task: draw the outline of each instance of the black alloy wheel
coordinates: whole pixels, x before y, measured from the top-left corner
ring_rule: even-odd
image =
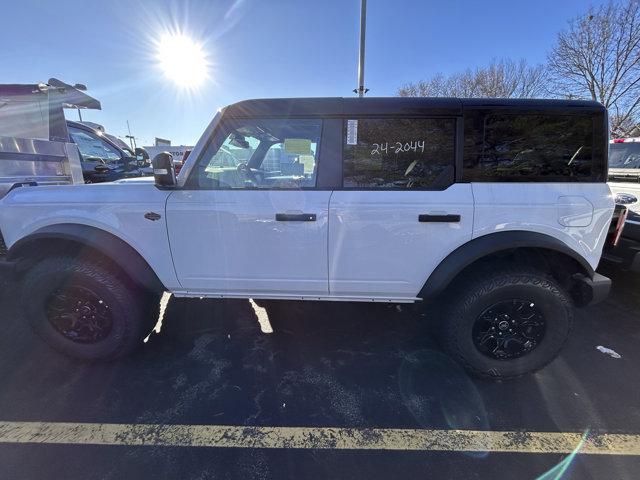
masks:
[[[508,360],[525,356],[535,349],[543,339],[546,331],[546,321],[543,313],[532,300],[514,299],[495,303],[481,313],[474,322],[472,333],[474,345],[482,354],[490,358],[500,360]]]

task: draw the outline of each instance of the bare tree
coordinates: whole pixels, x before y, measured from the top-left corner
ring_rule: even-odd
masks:
[[[530,98],[543,95],[547,81],[545,68],[541,65],[531,66],[523,59],[517,62],[509,59],[494,60],[486,67],[480,67],[473,70],[469,69],[446,77],[440,72],[428,80],[415,83],[409,83],[398,89],[397,94],[401,96],[474,97],[513,98]]]
[[[559,33],[556,45],[549,55],[548,61],[556,95],[571,98],[589,98],[600,102],[609,109],[612,135],[621,135],[630,125],[635,124],[640,102],[640,6],[636,0],[625,0],[618,3],[612,3],[596,8],[592,7],[584,14],[570,21],[567,29]]]

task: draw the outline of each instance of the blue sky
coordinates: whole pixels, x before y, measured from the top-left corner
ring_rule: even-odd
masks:
[[[102,101],[103,111],[85,111],[84,119],[101,123],[112,133],[125,136],[127,119],[140,145],[152,142],[155,136],[171,139],[174,144],[193,144],[219,107],[245,98],[300,96],[350,96],[357,83],[359,0],[284,0],[128,1],[75,1],[5,0],[0,38],[0,83],[36,83],[54,76],[70,83],[85,83],[89,93]],[[515,1],[491,0],[368,0],[366,84],[373,96],[391,96],[403,83],[424,79],[437,72],[450,73],[485,64],[497,57],[525,58],[532,63],[543,62],[557,35],[567,21],[600,1],[558,0]],[[201,43],[211,63],[209,80],[195,92],[187,93],[166,80],[155,57],[155,40],[168,29],[181,31]],[[67,111],[67,118],[78,119],[75,111]]]

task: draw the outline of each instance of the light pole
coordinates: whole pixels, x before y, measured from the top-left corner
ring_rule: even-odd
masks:
[[[362,98],[369,89],[365,88],[364,83],[365,54],[366,19],[366,4],[367,0],[361,0],[360,27],[359,59],[358,68],[358,88],[353,91],[358,94],[358,97]]]

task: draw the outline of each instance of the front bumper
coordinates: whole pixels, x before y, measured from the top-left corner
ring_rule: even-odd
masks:
[[[610,292],[612,283],[611,279],[595,272],[592,278],[585,275],[579,274],[575,275],[574,278],[578,283],[580,291],[580,306],[594,305],[606,299]]]

